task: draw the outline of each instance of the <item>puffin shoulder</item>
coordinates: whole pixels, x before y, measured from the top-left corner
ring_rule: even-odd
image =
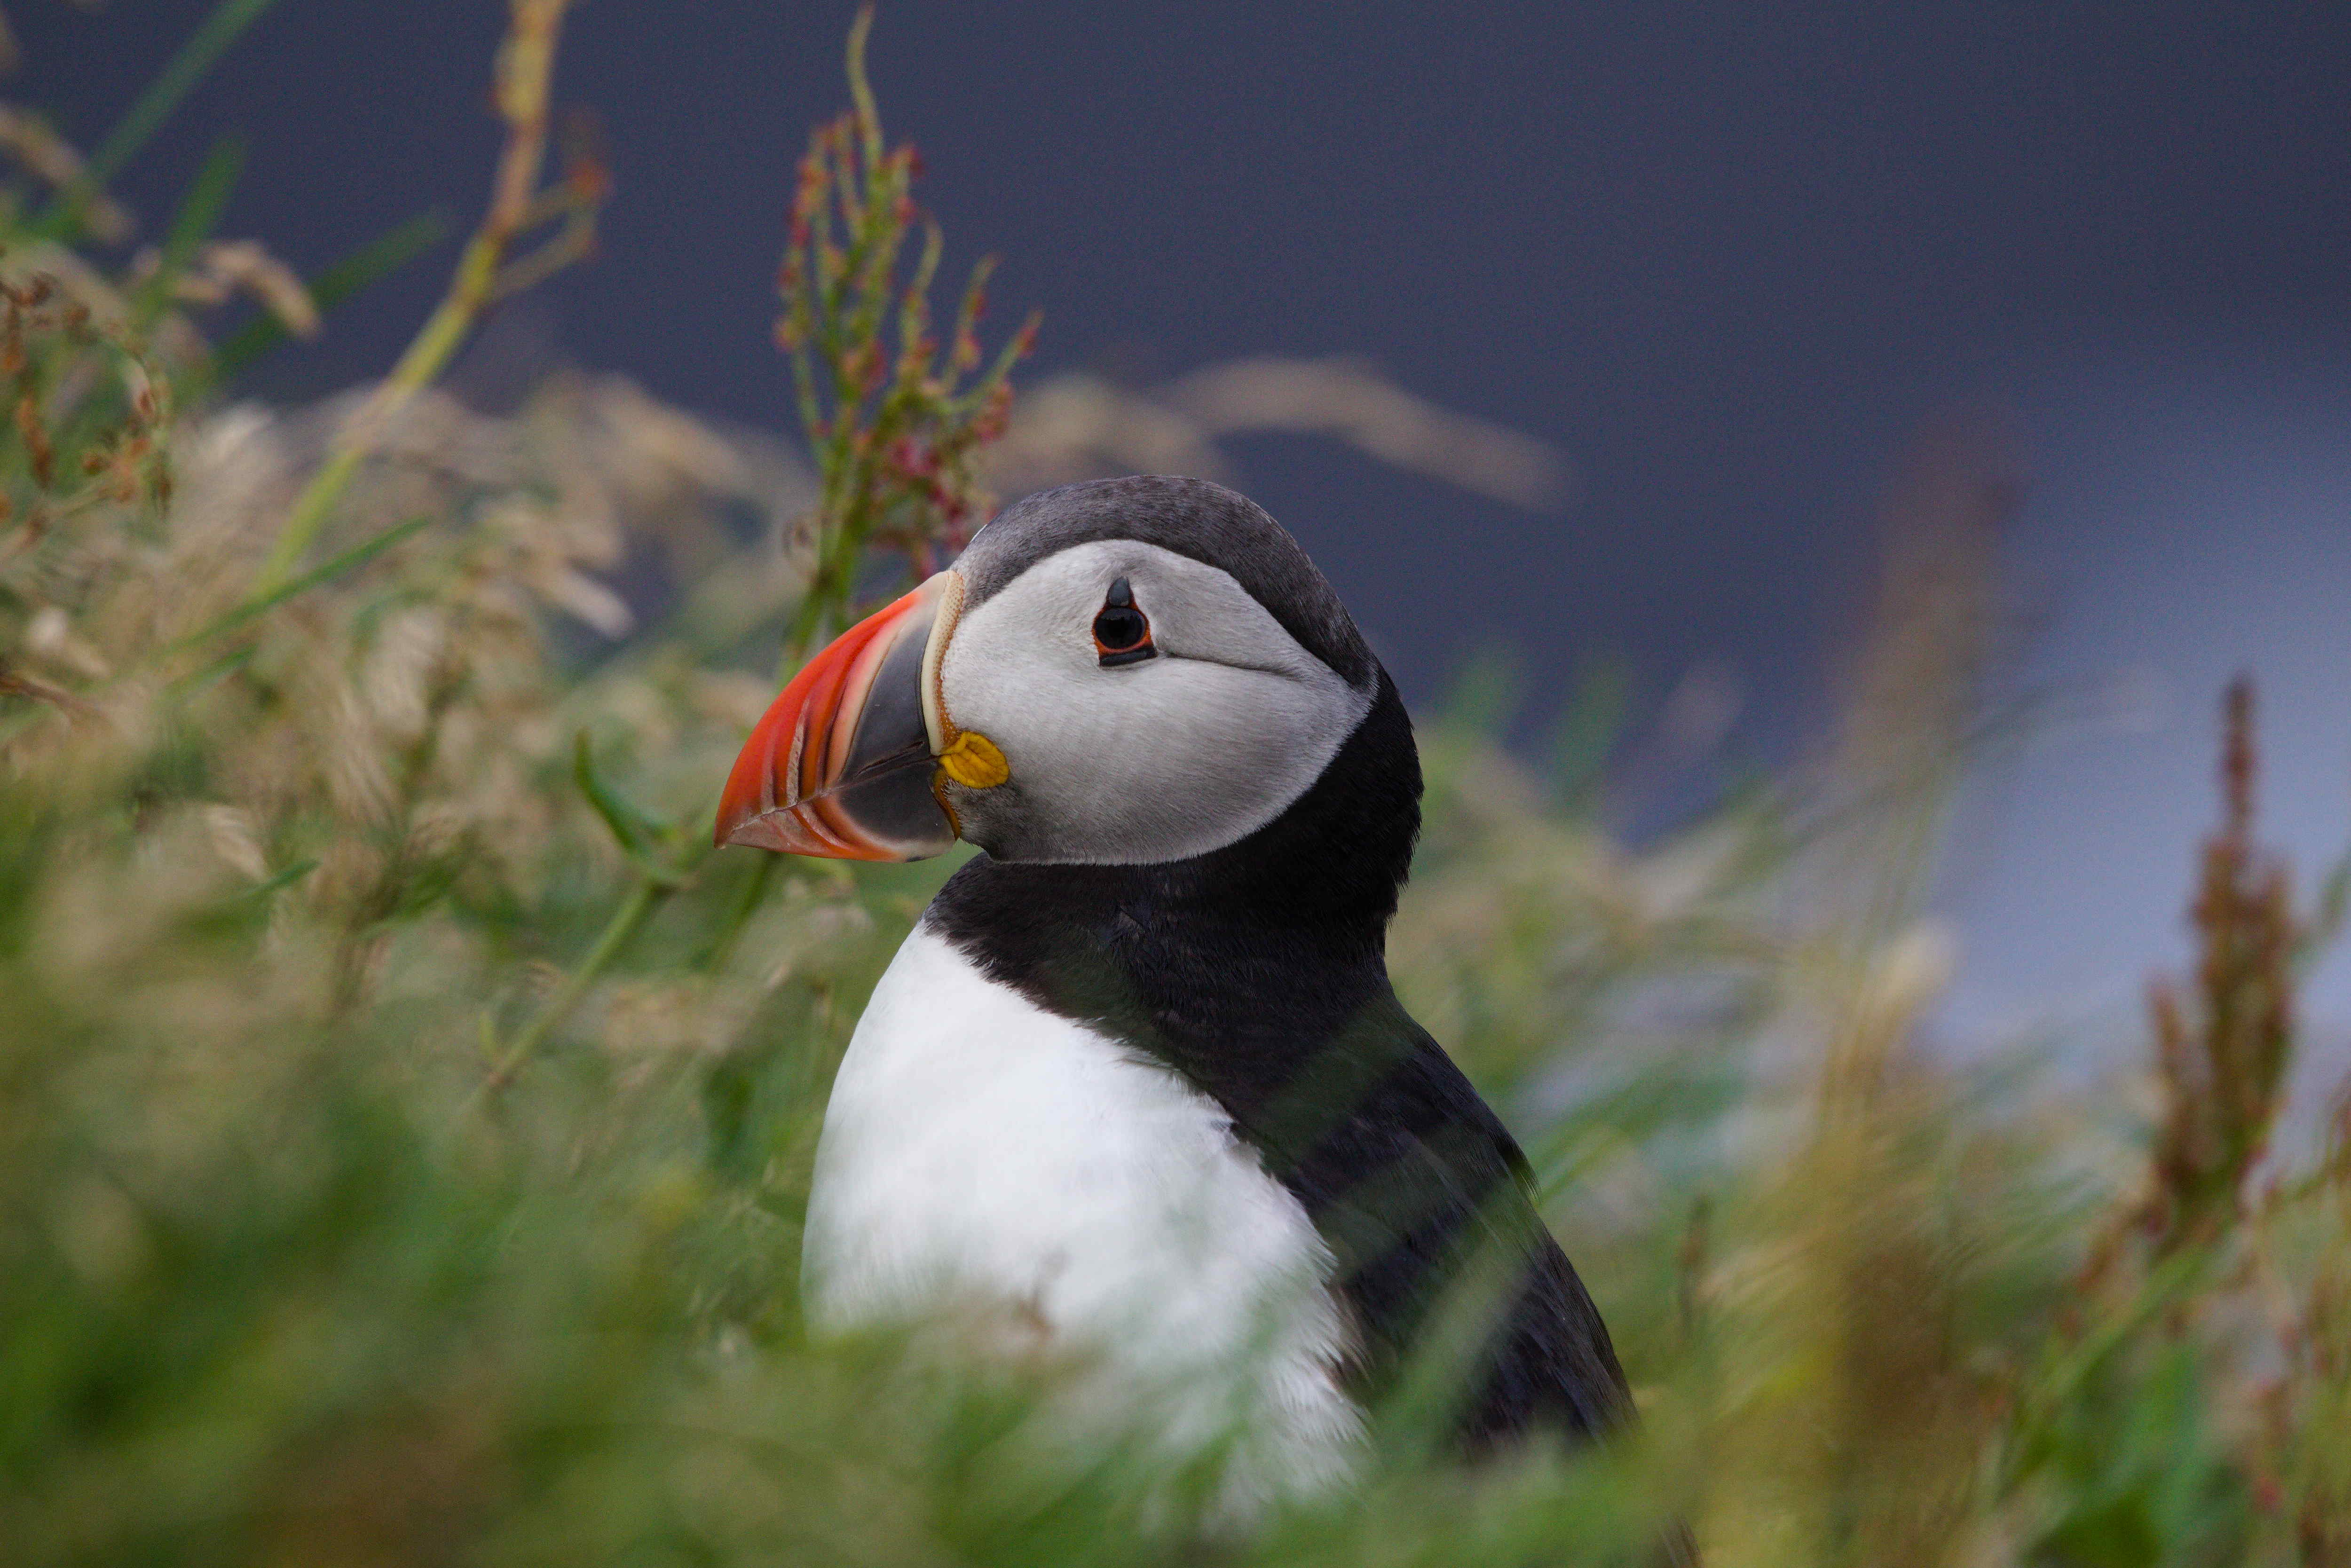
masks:
[[[1485,1369],[1458,1417],[1459,1433],[1475,1448],[1535,1427],[1584,1433],[1609,1429],[1630,1409],[1629,1393],[1604,1323],[1581,1280],[1536,1210],[1529,1165],[1513,1136],[1442,1048],[1390,997],[1378,1013],[1380,1045],[1356,1038],[1360,1085],[1299,1162],[1293,1182],[1340,1260],[1339,1288],[1366,1332],[1374,1382],[1421,1341],[1434,1316],[1479,1294],[1474,1281],[1506,1270],[1496,1327],[1487,1339]]]

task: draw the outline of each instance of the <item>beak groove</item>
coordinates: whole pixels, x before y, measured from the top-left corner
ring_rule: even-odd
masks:
[[[932,787],[936,766],[925,718],[924,673],[935,668],[947,626],[940,623],[941,602],[960,581],[944,571],[848,631],[808,663],[784,689],[755,728],[731,770],[716,815],[715,841],[827,858],[903,862],[941,852],[954,841],[953,825]]]

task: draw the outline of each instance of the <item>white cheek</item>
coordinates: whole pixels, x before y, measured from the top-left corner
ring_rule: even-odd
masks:
[[[973,796],[967,816],[982,842],[991,828],[1018,843],[1020,858],[1113,862],[1181,859],[1228,844],[1269,821],[1312,784],[1367,709],[1370,700],[1303,650],[1223,572],[1131,544],[1106,562],[1089,556],[1113,547],[1089,544],[1042,563],[967,616],[949,643],[943,673],[948,709],[956,725],[984,733],[1006,753],[1014,787],[996,801]],[[1102,669],[1086,630],[1104,581],[1113,571],[1133,573],[1137,599],[1153,615],[1162,656],[1135,664]]]
[[[1353,705],[1285,678],[1195,661],[1163,659],[1121,671],[1088,670],[1076,679],[1050,667],[1018,693],[983,685],[970,711],[972,727],[1002,741],[1024,800],[1057,843],[1050,858],[1077,860],[1178,859],[1222,846],[1263,825],[1311,785],[1353,725]]]

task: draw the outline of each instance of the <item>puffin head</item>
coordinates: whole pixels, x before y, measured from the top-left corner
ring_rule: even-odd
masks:
[[[731,772],[717,814],[716,841],[835,858],[905,861],[943,852],[960,836],[1003,862],[1120,864],[1176,862],[1228,846],[1268,824],[1311,787],[1372,708],[1381,685],[1380,667],[1329,584],[1287,532],[1246,497],[1202,479],[1141,476],[1068,486],[1025,497],[982,529],[955,565],[846,632],[801,669],[755,729]]]

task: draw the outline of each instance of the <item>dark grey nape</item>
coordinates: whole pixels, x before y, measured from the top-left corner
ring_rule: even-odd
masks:
[[[1140,476],[1070,485],[1030,495],[1013,504],[985,527],[956,562],[970,606],[983,601],[1037,562],[1072,546],[1104,539],[1134,539],[1226,570],[1301,644],[1357,689],[1369,690],[1376,665],[1369,648],[1331,585],[1289,533],[1259,506],[1233,491],[1207,480],[1178,476]]]

